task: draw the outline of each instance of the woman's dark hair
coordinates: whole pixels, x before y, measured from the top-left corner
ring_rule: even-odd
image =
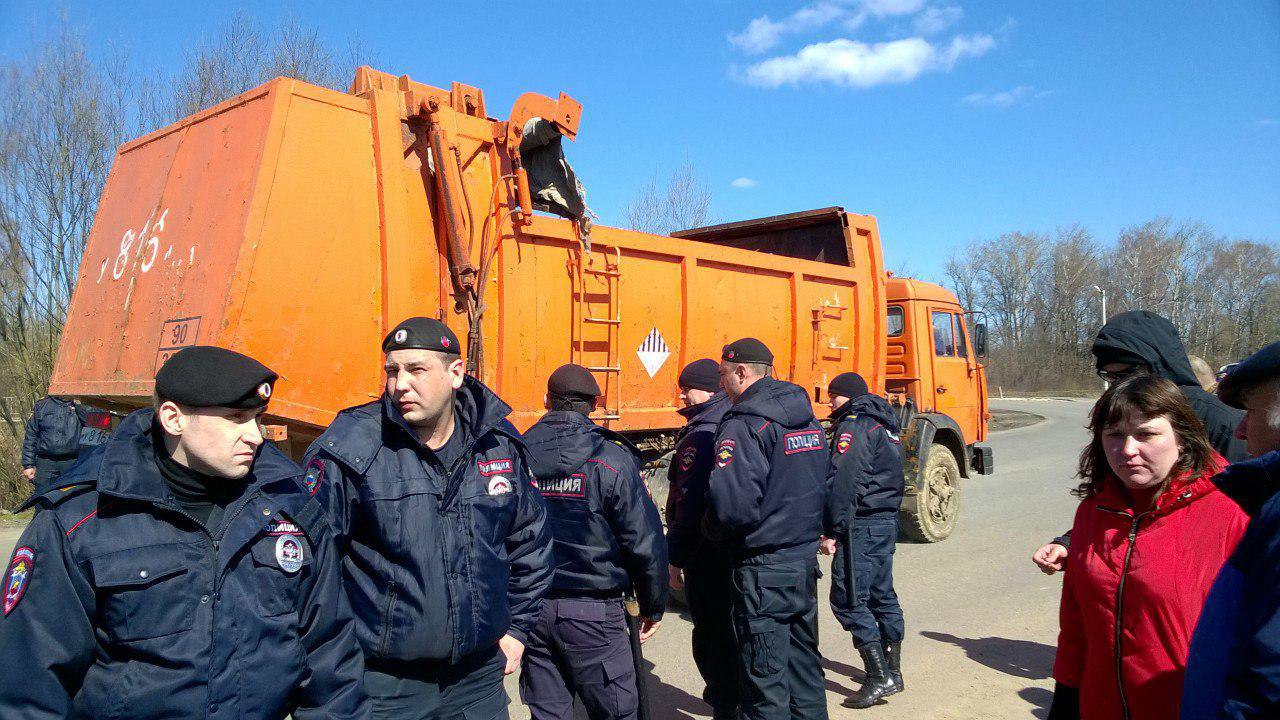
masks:
[[[1172,382],[1159,376],[1144,374],[1123,379],[1107,390],[1093,407],[1088,427],[1092,433],[1092,440],[1080,455],[1078,476],[1083,480],[1072,493],[1082,499],[1093,497],[1102,490],[1106,478],[1114,476],[1103,448],[1102,435],[1106,428],[1131,417],[1153,418],[1164,417],[1169,421],[1179,444],[1180,456],[1170,474],[1199,473],[1209,466],[1214,451],[1208,440],[1204,425],[1194,413],[1181,390]]]
[[[595,404],[593,400],[579,395],[571,394],[558,395],[556,394],[549,394],[548,398],[551,411],[570,411],[588,415],[595,410]]]

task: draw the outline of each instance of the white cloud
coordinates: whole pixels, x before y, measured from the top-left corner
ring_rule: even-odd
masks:
[[[916,33],[923,35],[936,35],[946,30],[958,22],[963,15],[963,9],[957,6],[945,5],[928,7],[915,17],[913,23]]]
[[[1052,95],[1051,91],[1037,91],[1033,86],[1018,86],[1010,90],[987,93],[972,93],[961,98],[960,103],[977,107],[990,107],[1005,108],[1022,103],[1040,99]]]
[[[870,44],[844,38],[806,46],[796,54],[771,58],[746,68],[744,76],[747,82],[765,87],[811,83],[829,83],[841,86],[865,88],[883,84],[910,82],[923,73],[931,71],[949,71],[961,59],[983,55],[995,46],[995,39],[988,35],[956,36],[946,45],[936,45],[920,37]]]
[[[777,46],[785,35],[796,34],[818,29],[838,20],[847,29],[857,28],[869,18],[880,18],[915,14],[924,8],[926,0],[823,0],[803,7],[785,18],[776,21],[765,15],[751,20],[745,29],[738,33],[731,33],[728,38],[731,43],[749,54],[760,54]]]
[[[774,21],[767,15],[753,19],[743,31],[729,36],[729,41],[747,53],[758,54],[766,51],[779,43],[783,35],[803,32],[821,27],[846,13],[847,9],[834,3],[820,2],[800,9],[791,15],[779,21]]]
[[[749,189],[757,187],[759,183],[755,180],[747,177],[738,177],[731,182],[731,187],[738,189]]]

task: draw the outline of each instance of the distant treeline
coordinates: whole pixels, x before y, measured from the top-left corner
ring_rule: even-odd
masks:
[[[1100,387],[1089,348],[1102,321],[1102,294],[1105,290],[1108,316],[1130,310],[1149,310],[1167,317],[1178,327],[1189,353],[1203,358],[1214,368],[1240,359],[1280,336],[1280,253],[1273,239],[1223,238],[1205,223],[1158,218],[1124,229],[1112,243],[1102,243],[1079,225],[1052,233],[1014,232],[973,242],[950,258],[946,266],[947,282],[967,308],[986,312],[991,338],[989,373],[991,387],[1022,390],[1085,390]]]

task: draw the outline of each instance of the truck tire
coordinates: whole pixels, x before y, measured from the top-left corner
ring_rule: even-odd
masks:
[[[929,446],[928,456],[923,469],[923,483],[917,494],[905,498],[900,513],[900,522],[902,534],[909,539],[918,542],[931,543],[946,539],[954,529],[960,508],[960,473],[958,464],[950,449],[940,443],[934,443]]]

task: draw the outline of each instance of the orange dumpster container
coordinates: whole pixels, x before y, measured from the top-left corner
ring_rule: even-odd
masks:
[[[216,344],[255,356],[281,374],[267,421],[287,425],[295,454],[343,408],[369,401],[382,392],[380,340],[399,321],[414,314],[443,318],[464,339],[476,374],[514,407],[513,422],[523,430],[541,415],[546,376],[564,362],[591,366],[606,393],[599,417],[612,428],[645,439],[680,427],[676,377],[685,362],[718,355],[723,342],[755,335],[774,349],[778,375],[804,386],[819,404],[834,373],[857,369],[875,390],[884,389],[885,279],[876,219],[835,208],[699,230],[668,238],[597,225],[586,248],[578,222],[532,214],[526,176],[512,145],[525,118],[555,116],[568,137],[576,133],[579,107],[569,98],[522,97],[508,121],[487,117],[482,91],[456,83],[448,91],[362,68],[349,94],[281,78],[120,147],[83,258],[50,390],[121,409],[148,404],[155,370],[176,350],[192,344]]]

